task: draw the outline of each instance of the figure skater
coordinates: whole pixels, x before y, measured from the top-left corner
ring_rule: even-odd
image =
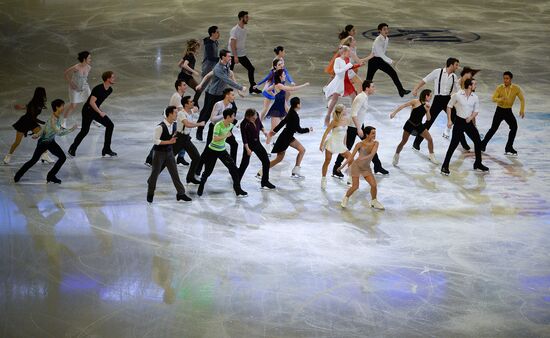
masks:
[[[271,190],[277,188],[269,182],[269,176],[270,162],[266,150],[261,144],[259,136],[261,131],[268,138],[268,134],[263,125],[256,110],[252,109],[247,109],[245,113],[245,118],[240,126],[243,143],[243,153],[239,169],[241,180],[248,166],[252,152],[256,153],[262,164],[261,188]]]
[[[361,64],[354,65],[350,63],[350,48],[347,46],[341,46],[339,50],[340,56],[335,60],[333,69],[334,69],[335,76],[331,82],[324,88],[325,95],[329,102],[327,113],[325,117],[325,125],[328,125],[332,111],[337,103],[340,96],[350,96],[352,100],[356,97],[356,92],[354,87],[350,80],[348,72],[350,70],[357,69]],[[355,72],[350,75],[355,77]]]
[[[412,107],[410,116],[403,127],[403,134],[402,139],[397,148],[393,158],[392,166],[398,166],[400,153],[407,142],[411,134],[414,136],[420,135],[428,141],[429,159],[433,164],[439,164],[435,158],[433,147],[433,140],[428,130],[422,122],[424,115],[426,115],[426,122],[430,121],[431,118],[430,113],[430,107],[429,103],[431,98],[431,90],[425,88],[421,93],[418,99],[414,99],[401,105],[390,114],[390,118],[393,119],[397,114],[400,111],[406,107]]]
[[[325,159],[322,168],[321,189],[325,191],[327,183],[326,177],[329,165],[333,154],[340,154],[349,161],[351,161],[350,156],[350,152],[347,148],[345,143],[347,128],[350,119],[345,116],[345,106],[342,104],[337,104],[333,112],[333,118],[323,134],[319,148],[321,152],[325,152]],[[331,132],[330,136],[327,135]]]
[[[202,91],[197,88],[198,84],[193,75],[200,76],[200,73],[195,69],[196,60],[195,55],[200,47],[199,41],[195,39],[191,39],[187,41],[186,50],[183,57],[178,64],[180,71],[178,75],[178,79],[182,80],[190,87],[196,92],[193,98],[194,103],[198,108],[198,104]]]
[[[271,168],[283,160],[286,152],[289,146],[297,150],[298,152],[296,159],[295,165],[292,171],[291,177],[296,178],[305,178],[301,173],[301,162],[305,154],[305,149],[299,141],[293,137],[295,133],[307,133],[313,131],[313,128],[302,128],[300,125],[300,119],[298,113],[301,107],[300,99],[297,97],[293,97],[290,101],[290,108],[285,118],[269,133],[269,137],[272,137],[285,126],[285,128],[276,142],[271,152],[277,154],[275,159],[270,162],[270,168]],[[262,173],[258,172],[257,176],[260,177]]]
[[[45,107],[46,99],[46,90],[42,87],[36,87],[32,98],[27,105],[22,105],[16,104],[14,109],[21,110],[26,110],[26,113],[17,120],[17,122],[12,125],[16,132],[16,136],[14,141],[9,150],[8,154],[4,157],[3,162],[9,165],[12,155],[19,145],[22,139],[30,132],[35,136],[41,129],[39,124],[44,124],[44,121],[38,120],[38,116]],[[42,161],[53,162],[46,153],[41,156]]]
[[[376,135],[376,128],[369,126],[363,128],[363,131],[365,138],[355,146],[353,151],[350,156],[353,161],[349,169],[352,180],[352,185],[347,191],[341,203],[342,208],[346,208],[350,197],[359,187],[359,178],[363,176],[370,186],[371,199],[370,206],[375,209],[384,210],[384,206],[377,200],[377,183],[370,167],[370,163],[377,151],[379,146],[379,142],[375,141]],[[341,171],[349,162],[346,160],[340,168]],[[354,160],[356,153],[359,153],[358,158]]]
[[[90,52],[86,51],[81,51],[77,57],[79,63],[67,68],[64,73],[64,77],[69,85],[69,98],[70,102],[63,114],[63,120],[62,127],[66,129],[66,121],[70,115],[76,108],[78,104],[86,102],[91,92],[88,82],[88,76],[91,69],[91,64],[92,58]]]
[[[32,138],[38,138],[37,145],[32,158],[23,165],[16,173],[14,177],[14,182],[19,182],[22,177],[40,158],[45,151],[49,151],[58,158],[55,164],[47,175],[47,182],[50,182],[59,184],[62,182],[56,175],[66,160],[66,156],[60,146],[56,143],[55,138],[56,135],[61,136],[66,135],[73,131],[77,128],[76,123],[72,128],[68,129],[61,127],[62,122],[60,116],[64,109],[64,101],[57,99],[51,102],[53,113],[39,132],[34,134]]]

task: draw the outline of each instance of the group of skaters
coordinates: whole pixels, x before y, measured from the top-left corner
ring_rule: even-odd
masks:
[[[286,68],[284,47],[277,45],[271,69],[262,81],[254,83],[255,70],[246,52],[248,13],[242,10],[238,15],[239,21],[231,30],[227,49],[219,49],[220,32],[217,26],[208,27],[208,37],[203,39],[204,53],[201,72],[196,71],[196,55],[201,46],[199,41],[194,39],[187,41],[185,53],[178,65],[180,72],[174,84],[175,90],[164,112],[164,119],[154,129],[153,143],[145,162],[152,169],[148,180],[147,201],[152,204],[158,176],[166,166],[177,191],[176,200],[191,201],[178,174],[178,164],[189,166],[185,183],[198,185],[197,195],[202,196],[208,179],[219,159],[229,171],[237,197],[248,196],[240,185],[253,152],[261,162],[262,168],[256,175],[263,189],[276,189],[269,179],[270,169],[282,161],[288,148],[294,148],[298,153],[291,174],[292,178],[302,178],[301,165],[306,149],[295,137],[296,133],[307,133],[314,130],[300,126],[301,99],[291,94],[310,84],[296,85]],[[372,78],[379,69],[391,77],[401,98],[412,92],[403,87],[393,66],[394,62],[386,55],[389,38],[389,26],[384,23],[378,25],[379,36],[374,40],[371,53],[362,59],[356,53],[355,27],[348,25],[340,34],[338,48],[325,71],[330,74],[329,83],[323,88],[327,101],[326,126],[319,148],[325,156],[321,171],[321,189],[327,189],[327,174],[333,155],[337,155],[331,176],[342,179],[348,174],[348,189],[341,202],[342,207],[347,207],[349,199],[358,188],[361,176],[370,184],[371,206],[377,209],[385,209],[377,199],[377,185],[374,174],[389,175],[377,155],[379,144],[376,138],[376,128],[367,124],[368,99],[377,91]],[[447,115],[447,128],[443,135],[451,140],[440,172],[448,176],[450,160],[459,143],[465,151],[470,151],[465,135],[472,140],[475,153],[474,169],[484,172],[490,171],[482,162],[482,154],[503,120],[511,127],[505,149],[507,155],[518,156],[513,144],[517,129],[517,122],[511,109],[517,96],[521,102],[520,117],[524,117],[525,101],[520,87],[512,83],[513,74],[507,70],[503,75],[503,83],[497,87],[492,98],[497,107],[491,127],[482,140],[477,128],[476,118],[479,113],[479,100],[475,92],[477,69],[464,67],[458,77],[459,59],[448,58],[444,67],[434,69],[415,86],[412,93],[415,98],[399,106],[390,115],[391,119],[408,106],[412,110],[403,128],[402,138],[395,151],[392,164],[398,167],[400,154],[411,135],[415,137],[412,148],[419,152],[422,141],[427,140],[430,163],[439,164],[434,153],[434,141],[429,130],[442,110]],[[47,182],[62,183],[56,175],[67,158],[54,137],[66,135],[78,129],[77,124],[67,127],[67,120],[78,104],[83,103],[81,128],[68,150],[69,155],[75,158],[77,149],[89,131],[92,122],[106,127],[102,156],[118,156],[110,147],[114,125],[101,106],[112,92],[116,79],[113,71],[102,73],[102,82],[91,90],[87,80],[91,67],[91,53],[84,51],[78,54],[78,63],[64,71],[69,87],[69,105],[59,98],[50,102],[53,112],[45,123],[37,117],[46,106],[46,90],[38,86],[28,104],[14,106],[27,112],[13,125],[17,136],[3,162],[8,165],[12,155],[23,138],[29,135],[38,140],[33,156],[15,173],[15,183],[38,161],[52,162],[49,152],[58,158],[47,176]],[[262,110],[246,109],[241,121],[237,120],[236,95],[244,96],[247,88],[236,81],[233,71],[236,64],[241,64],[248,71],[249,93],[263,96]],[[234,133],[240,128],[243,150],[240,165],[237,166],[238,143]],[[203,152],[199,152],[191,137],[191,129],[196,129],[195,139],[205,144]],[[350,111],[337,100],[349,95],[352,102]],[[358,69],[367,63],[366,80],[359,80]],[[269,131],[262,123],[270,117],[271,125]],[[205,95],[201,109],[198,101],[203,91]],[[194,89],[194,96],[185,95],[188,88]],[[433,90],[421,88],[433,82]],[[206,138],[203,130],[209,124]],[[184,159],[187,153],[190,163]]]

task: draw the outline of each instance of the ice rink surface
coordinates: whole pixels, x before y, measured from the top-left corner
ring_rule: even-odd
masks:
[[[62,73],[80,50],[90,50],[93,58],[90,86],[97,85],[104,70],[114,70],[118,77],[113,93],[102,106],[115,124],[113,147],[119,158],[101,158],[104,128],[93,127],[74,158],[68,159],[59,174],[62,185],[45,184],[47,164],[37,164],[15,185],[12,175],[32,155],[36,142],[26,137],[9,164],[0,166],[0,337],[355,337],[378,336],[489,337],[550,336],[550,187],[548,92],[550,88],[549,47],[550,5],[547,1],[387,2],[269,2],[91,1],[38,1],[5,1],[0,4],[0,113],[2,158],[16,135],[11,126],[21,114],[12,105],[29,101],[35,86],[45,86],[49,102],[57,97],[69,101]],[[473,153],[454,152],[449,177],[440,176],[440,167],[428,162],[425,142],[420,153],[412,152],[412,138],[402,152],[398,169],[390,163],[410,111],[404,110],[392,121],[388,114],[409,97],[399,98],[390,79],[379,71],[374,78],[378,91],[370,100],[369,123],[377,128],[380,157],[390,176],[376,176],[383,211],[370,209],[368,187],[364,180],[345,211],[338,205],[347,188],[345,182],[329,177],[327,191],[320,190],[322,118],[327,107],[321,89],[328,79],[323,71],[337,44],[337,32],[350,23],[357,27],[358,55],[367,56],[373,41],[360,35],[384,21],[393,29],[446,29],[480,35],[477,41],[457,43],[390,40],[388,55],[398,61],[397,70],[408,90],[433,69],[442,66],[449,55],[459,58],[462,65],[481,69],[477,93],[481,98],[480,133],[488,131],[495,108],[490,98],[504,70],[512,70],[527,99],[526,119],[518,119],[517,159],[503,155],[508,129],[504,122],[482,156],[491,173],[472,172]],[[172,94],[178,61],[187,38],[205,38],[208,25],[220,26],[222,48],[241,8],[250,11],[248,50],[259,81],[267,72],[276,44],[285,46],[287,67],[298,84],[308,81],[311,86],[295,95],[302,97],[302,126],[313,127],[315,132],[297,136],[307,149],[302,168],[305,180],[290,179],[296,153],[290,149],[284,161],[270,172],[277,191],[263,191],[254,176],[261,164],[254,155],[242,183],[249,197],[236,199],[228,173],[220,163],[208,181],[204,197],[198,198],[195,185],[185,186],[193,202],[175,202],[175,191],[166,172],[160,176],[153,205],[146,204],[146,180],[151,170],[142,164],[151,145],[152,132]],[[431,129],[437,160],[442,161],[449,142],[441,137],[446,121],[441,115]],[[240,120],[247,107],[261,109],[262,99],[256,95],[237,99]],[[65,152],[76,134],[56,138]],[[245,69],[235,67],[238,81],[248,86]],[[79,110],[70,121],[81,123]],[[180,167],[181,178],[188,168]],[[49,109],[39,117],[47,119]],[[358,72],[365,77],[366,66]]]

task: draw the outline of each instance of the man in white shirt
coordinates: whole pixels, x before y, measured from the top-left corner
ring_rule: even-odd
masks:
[[[459,143],[460,136],[465,133],[474,141],[475,157],[475,161],[473,167],[474,170],[478,170],[486,173],[490,169],[482,164],[481,145],[481,141],[480,136],[475,124],[476,118],[479,112],[479,99],[475,93],[476,83],[476,79],[467,79],[464,83],[464,89],[453,95],[452,96],[447,106],[447,113],[448,121],[447,126],[450,128],[453,124],[451,116],[451,108],[456,108],[457,115],[454,124],[451,141],[441,168],[441,173],[447,176],[450,174],[449,167],[450,160]]]
[[[458,78],[455,72],[459,67],[459,60],[455,58],[451,57],[447,59],[445,68],[439,68],[435,69],[420,81],[414,88],[412,92],[413,96],[417,96],[419,90],[426,84],[432,81],[434,84],[433,89],[434,97],[430,109],[431,119],[423,125],[429,130],[432,125],[441,111],[446,109],[452,94],[460,90],[460,86]],[[417,135],[413,143],[413,149],[419,151],[421,142],[424,140],[420,135]],[[466,141],[464,134],[461,135],[460,142],[465,151],[470,149],[470,148]],[[452,113],[453,121],[456,114],[455,109],[452,107]]]
[[[350,122],[347,129],[346,140],[346,147],[351,151],[357,136],[361,139],[364,139],[363,130],[365,125],[368,106],[368,97],[374,94],[375,90],[375,84],[368,80],[365,80],[362,84],[362,92],[358,94],[352,102]],[[375,172],[383,175],[387,175],[390,173],[385,169],[383,168],[380,160],[376,153],[372,160]],[[339,154],[334,165],[332,176],[334,177],[343,178],[343,174],[337,170],[341,165],[344,159],[342,155]]]
[[[175,106],[177,111],[179,112],[184,108],[181,101],[183,96],[185,92],[188,87],[186,83],[181,79],[177,79],[174,84],[176,91],[171,97],[169,102],[169,106]],[[152,165],[153,149],[152,147],[144,163],[145,165],[151,167]],[[184,150],[178,155],[178,159],[177,163],[184,165],[190,165],[184,159],[185,152]]]
[[[200,154],[194,145],[191,140],[190,133],[191,128],[199,127],[205,125],[204,121],[197,123],[193,121],[193,114],[194,102],[190,96],[186,96],[181,99],[184,108],[177,113],[177,139],[173,149],[173,154],[181,154],[181,150],[187,151],[191,159],[191,163],[187,174],[186,181],[188,183],[198,184],[201,182],[193,176],[200,161]]]
[[[399,95],[402,97],[410,93],[410,90],[405,90],[402,85],[395,70],[391,65],[393,64],[393,60],[386,56],[386,52],[389,40],[388,36],[389,32],[388,24],[382,23],[378,25],[379,36],[375,40],[372,47],[372,52],[375,56],[368,61],[368,67],[366,80],[372,81],[377,70],[381,70],[390,76],[398,90]]]
[[[154,142],[153,153],[154,151],[151,174],[147,181],[148,185],[147,196],[147,201],[152,204],[156,186],[157,178],[164,167],[167,167],[173,183],[177,191],[176,200],[192,201],[185,193],[185,189],[179,178],[177,167],[173,154],[173,146],[176,142],[176,127],[175,123],[177,115],[177,108],[174,106],[168,106],[164,113],[165,119],[155,128],[153,142]]]
[[[230,37],[228,45],[228,50],[232,53],[233,61],[230,66],[230,69],[233,70],[235,65],[240,63],[244,67],[247,69],[250,86],[249,89],[249,93],[261,94],[261,90],[253,87],[256,85],[254,78],[254,73],[255,69],[246,55],[246,44],[247,32],[244,27],[248,22],[249,16],[247,11],[240,11],[238,14],[239,23],[230,30]]]

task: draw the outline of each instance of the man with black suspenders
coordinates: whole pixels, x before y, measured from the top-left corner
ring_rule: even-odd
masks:
[[[439,68],[435,69],[418,83],[415,87],[412,92],[414,96],[417,96],[418,92],[424,85],[430,81],[434,81],[434,98],[430,108],[431,119],[425,122],[426,129],[429,129],[435,121],[440,112],[445,110],[453,92],[460,89],[457,75],[453,73],[459,68],[459,60],[451,57],[446,60],[446,68]],[[420,150],[420,145],[423,139],[419,134],[415,139],[413,145],[413,149]],[[469,150],[470,148],[466,142],[464,135],[462,135],[460,139],[461,144],[465,150]],[[453,121],[456,114],[453,110]]]

